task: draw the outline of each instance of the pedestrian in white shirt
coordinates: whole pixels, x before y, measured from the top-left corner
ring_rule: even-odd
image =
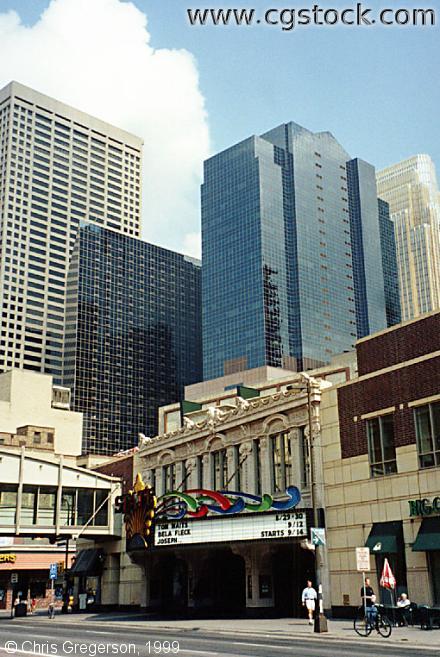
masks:
[[[302,604],[306,607],[308,612],[309,624],[313,626],[313,618],[317,596],[317,591],[313,588],[311,580],[307,580],[307,585],[304,589],[302,593]]]

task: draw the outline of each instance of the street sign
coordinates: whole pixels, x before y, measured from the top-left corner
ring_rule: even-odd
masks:
[[[357,570],[364,572],[370,571],[370,549],[367,547],[357,547],[356,550],[356,554]]]
[[[326,540],[325,529],[323,528],[311,528],[311,540],[314,546],[325,546],[326,544]]]
[[[53,580],[57,579],[58,571],[58,567],[57,563],[52,563],[50,566],[50,574],[49,576],[51,580]]]
[[[11,573],[11,583],[14,584],[18,583],[18,573]]]

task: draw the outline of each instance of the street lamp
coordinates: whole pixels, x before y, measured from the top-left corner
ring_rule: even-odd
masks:
[[[311,501],[315,527],[319,527],[320,522],[319,515],[319,511],[316,502],[315,485],[316,487],[314,460],[314,451],[312,427],[312,414],[311,389],[312,381],[310,376],[302,372],[302,377],[306,379],[307,389],[308,425],[308,446],[310,470],[310,483]],[[315,568],[318,591],[318,608],[315,612],[314,627],[314,632],[319,633],[323,633],[328,631],[327,619],[324,613],[322,592],[321,573],[323,564],[321,551],[322,547],[316,543],[315,548]]]
[[[306,385],[298,385],[297,389],[302,390],[306,387],[307,397],[308,425],[308,440],[307,438],[309,461],[310,493],[311,503],[313,514],[313,520],[315,527],[319,527],[320,523],[318,506],[316,500],[316,493],[315,464],[313,438],[312,394],[312,377],[303,372],[300,374]],[[318,608],[315,612],[314,623],[314,632],[319,633],[324,633],[328,631],[327,619],[324,612],[323,606],[322,585],[321,581],[323,564],[322,555],[322,546],[315,544],[315,569],[318,592]],[[296,385],[290,385],[288,389],[295,389]]]

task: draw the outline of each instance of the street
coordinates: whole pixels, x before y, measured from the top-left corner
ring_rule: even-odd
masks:
[[[19,657],[24,654],[46,656],[82,655],[86,657],[95,657],[99,655],[133,655],[137,657],[147,657],[151,655],[169,655],[218,657],[267,657],[271,656],[324,657],[346,656],[355,657],[401,657],[403,650],[407,657],[424,657],[438,655],[438,647],[424,648],[414,646],[393,644],[384,639],[379,641],[369,638],[351,637],[347,640],[328,636],[315,636],[280,637],[258,633],[254,635],[227,634],[227,620],[224,633],[215,633],[206,629],[183,629],[179,627],[171,629],[148,628],[148,620],[143,628],[127,625],[120,627],[104,622],[62,622],[41,616],[32,618],[10,620],[5,618],[0,621],[0,656],[15,654]]]

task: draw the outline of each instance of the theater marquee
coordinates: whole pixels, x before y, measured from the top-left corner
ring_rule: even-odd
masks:
[[[306,516],[305,512],[283,512],[227,517],[209,517],[205,519],[191,520],[181,520],[156,523],[154,546],[180,545],[257,540],[287,539],[307,536]]]

